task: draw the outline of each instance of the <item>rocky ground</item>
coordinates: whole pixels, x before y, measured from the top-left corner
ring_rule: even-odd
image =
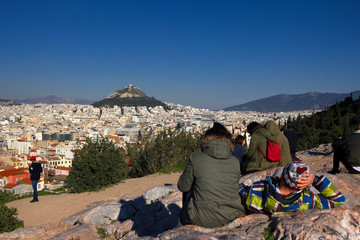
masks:
[[[48,195],[39,197],[40,202],[34,203],[30,203],[31,198],[14,201],[7,204],[8,207],[14,207],[18,209],[19,215],[18,214],[19,219],[23,220],[25,227],[35,226],[39,226],[50,223],[58,224],[63,219],[83,210],[88,205],[95,202],[104,201],[112,198],[116,199],[126,195],[131,196],[138,196],[143,194],[147,190],[156,186],[160,186],[176,184],[181,173],[174,173],[172,174],[155,174],[147,176],[141,178],[129,179],[124,182],[98,192],[91,192],[76,194]]]
[[[196,226],[187,226],[177,227],[178,214],[181,207],[181,194],[177,189],[175,184],[180,174],[164,175],[156,175],[134,180],[132,184],[133,189],[129,189],[130,185],[124,187],[127,182],[123,184],[122,191],[120,185],[97,193],[88,193],[81,195],[68,194],[60,196],[49,196],[63,199],[63,206],[59,208],[59,203],[54,199],[48,201],[42,198],[39,205],[30,205],[29,201],[22,200],[7,204],[20,208],[20,217],[29,215],[29,220],[25,222],[27,227],[8,233],[0,234],[0,239],[98,239],[102,238],[113,239],[265,239],[263,233],[267,232],[280,239],[360,239],[360,191],[358,187],[360,182],[360,176],[348,174],[343,167],[340,174],[332,175],[326,173],[332,168],[332,150],[330,145],[322,145],[317,148],[297,153],[297,157],[309,165],[312,171],[319,175],[326,175],[342,192],[346,198],[346,202],[342,208],[327,210],[317,210],[280,214],[270,217],[263,214],[254,214],[239,218],[223,227],[212,229],[208,229]],[[241,182],[248,184],[274,172],[274,170],[269,170],[248,175],[242,178]],[[32,222],[31,217],[36,206],[38,206],[37,213],[41,214],[41,219]],[[54,216],[39,212],[51,211],[53,207],[59,216],[54,222]],[[68,205],[78,205],[76,211],[66,213]],[[159,176],[165,180],[154,182]],[[48,206],[43,205],[40,209],[40,203]],[[49,221],[49,224],[42,224]]]

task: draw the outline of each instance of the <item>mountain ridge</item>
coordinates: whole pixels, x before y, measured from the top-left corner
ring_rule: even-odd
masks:
[[[50,96],[43,97],[29,98],[21,100],[14,100],[20,103],[29,104],[36,104],[40,103],[49,104],[76,104],[89,105],[93,103],[95,101],[89,100],[80,99],[72,98],[68,98],[60,97],[53,95],[48,95]]]
[[[310,110],[321,110],[328,106],[335,104],[338,101],[344,100],[347,97],[351,96],[356,99],[360,96],[360,90],[349,93],[331,93],[309,92],[301,94],[280,94],[248,102],[243,104],[230,106],[221,110],[228,111],[246,111],[269,112],[285,112],[289,111]]]
[[[20,103],[13,100],[10,100],[0,99],[0,106],[10,106],[17,105],[21,105]]]

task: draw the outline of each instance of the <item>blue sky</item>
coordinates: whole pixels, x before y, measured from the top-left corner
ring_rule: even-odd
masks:
[[[360,1],[258,1],[242,0],[232,1],[142,0],[116,0],[111,1],[71,0],[34,1],[0,0],[0,99],[21,99],[54,95],[61,97],[100,100],[117,90],[131,84],[138,87],[148,95],[164,101],[204,108],[219,109],[283,93],[298,94],[314,91],[320,92],[347,93],[360,89]]]

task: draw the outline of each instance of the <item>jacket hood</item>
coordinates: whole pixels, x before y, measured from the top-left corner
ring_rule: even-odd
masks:
[[[264,128],[260,128],[258,129],[253,133],[259,134],[265,137],[266,138],[272,140],[270,141],[275,141],[276,139],[276,137],[266,129]]]
[[[270,121],[266,123],[266,129],[270,131],[269,132],[273,134],[273,135],[277,135],[281,133],[279,128],[275,122],[271,120]]]
[[[219,159],[227,159],[231,157],[231,149],[228,143],[222,139],[215,139],[217,140],[212,140],[205,143],[202,147],[202,152],[214,158]]]

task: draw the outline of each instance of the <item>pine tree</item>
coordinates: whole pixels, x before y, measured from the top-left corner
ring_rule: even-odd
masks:
[[[300,114],[293,123],[294,129],[298,133],[299,137],[298,146],[299,150],[304,150],[318,146],[319,144],[330,143],[342,136],[350,134],[356,127],[360,120],[360,98],[354,101],[349,97],[340,102],[339,102],[332,106],[326,108],[324,111],[316,113],[309,117],[300,118]]]

